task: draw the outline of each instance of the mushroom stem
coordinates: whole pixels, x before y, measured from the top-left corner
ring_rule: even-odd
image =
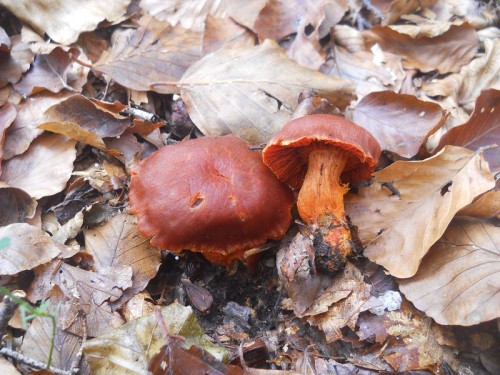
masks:
[[[334,271],[344,264],[346,256],[350,253],[351,247],[350,241],[351,236],[344,210],[344,196],[348,189],[347,185],[340,183],[340,176],[346,165],[347,159],[345,155],[345,151],[336,147],[320,146],[309,153],[307,172],[297,200],[298,211],[302,219],[315,230],[316,259],[321,267]]]

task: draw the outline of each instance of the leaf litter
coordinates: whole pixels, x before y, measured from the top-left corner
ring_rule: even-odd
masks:
[[[44,367],[52,343],[56,344],[52,364],[54,372],[108,373],[111,369],[125,373],[189,372],[269,374],[280,373],[379,373],[385,371],[494,373],[500,310],[498,272],[498,146],[498,34],[492,2],[471,0],[458,4],[450,0],[371,2],[332,0],[295,2],[261,1],[171,1],[144,0],[135,5],[123,0],[106,9],[73,2],[27,13],[27,3],[4,0],[0,29],[0,218],[1,282],[10,290],[25,289],[31,304],[48,307],[56,316],[55,337],[48,317],[36,316],[26,328],[13,318],[10,324],[24,340],[8,342],[22,355],[23,369]],[[354,252],[343,270],[334,276],[314,269],[315,241],[300,222],[293,222],[286,237],[247,252],[257,259],[250,268],[239,265],[220,268],[191,253],[174,254],[155,248],[140,233],[135,219],[128,211],[128,184],[135,167],[155,150],[191,138],[235,133],[258,149],[291,118],[318,112],[341,114],[371,131],[385,152],[372,180],[352,186],[345,203],[351,226]]]

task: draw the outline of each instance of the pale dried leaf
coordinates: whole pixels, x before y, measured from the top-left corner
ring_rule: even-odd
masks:
[[[54,234],[52,238],[54,242],[62,244],[66,243],[69,239],[73,239],[77,236],[81,229],[83,224],[84,218],[83,212],[78,212],[75,217],[71,219],[59,228]]]
[[[207,54],[215,51],[221,48],[233,48],[250,47],[256,44],[256,38],[251,32],[230,18],[216,18],[210,15],[206,19],[205,29],[203,35],[203,54]]]
[[[385,267],[391,275],[402,278],[411,277],[416,273],[421,260],[430,248],[443,234],[456,212],[468,204],[478,195],[494,187],[495,182],[481,154],[453,146],[446,146],[441,152],[430,158],[423,161],[397,162],[381,171],[375,173],[375,182],[368,187],[360,188],[357,194],[350,193],[346,197],[346,211],[359,230],[360,239],[365,247],[364,255],[373,261]]]
[[[60,249],[51,239],[47,233],[31,225],[22,223],[15,223],[4,227],[0,227],[0,275],[13,275],[25,270],[30,270],[40,265],[48,262],[60,254]]]
[[[190,117],[205,135],[221,135],[233,133],[254,144],[264,143],[287,122],[297,105],[297,99],[301,91],[308,89],[313,90],[340,108],[345,108],[354,97],[353,93],[354,89],[350,82],[334,77],[328,77],[320,73],[300,66],[288,58],[274,41],[267,40],[261,45],[252,48],[236,49],[223,49],[205,57],[190,67],[181,80],[181,95],[185,101]]]
[[[46,134],[39,137],[33,142],[28,150],[23,154],[10,159],[4,163],[1,177],[1,181],[7,182],[9,185],[17,187],[25,191],[35,198],[39,198],[55,194],[63,190],[73,171],[73,162],[76,157],[75,142],[57,134]]]
[[[29,68],[34,59],[34,55],[29,48],[28,44],[22,41],[20,36],[16,35],[16,36],[11,37],[12,45],[10,51],[4,57],[3,55],[0,64],[0,87],[4,86],[8,83],[14,83],[18,82],[24,72],[26,72]]]
[[[394,0],[390,1],[378,0],[374,0],[367,3],[371,5],[368,8],[381,18],[382,25],[389,25],[394,23],[402,16],[414,12],[414,11],[433,6],[438,0]]]
[[[496,218],[500,219],[500,190],[486,192],[486,193],[481,196],[469,205],[460,210],[457,214],[457,216],[467,216],[483,218]]]
[[[120,31],[120,35],[116,36],[112,48],[108,51],[104,51],[99,60],[92,67],[93,71],[107,75],[120,84],[128,88],[139,91],[153,90],[162,93],[170,93],[175,92],[172,85],[162,86],[152,86],[153,83],[177,81],[184,73],[188,67],[200,58],[201,50],[202,34],[188,30],[173,27],[169,24],[152,18],[144,18],[139,28],[131,33]]]
[[[100,273],[104,269],[111,269],[122,266],[130,266],[132,269],[132,286],[125,291],[118,301],[112,303],[117,306],[122,304],[136,294],[144,289],[151,278],[155,276],[160,265],[161,257],[161,251],[150,244],[148,239],[145,239],[139,234],[135,216],[123,214],[118,214],[110,220],[104,225],[93,229],[89,229],[84,232],[86,249],[93,256],[95,261],[94,265],[96,272]]]
[[[368,130],[377,140],[380,144],[382,149],[394,152],[409,159],[414,156],[432,133],[443,124],[447,117],[445,113],[439,105],[429,102],[418,100],[415,96],[395,93],[391,91],[373,92],[366,96],[358,103],[353,112],[353,121]]]
[[[21,223],[28,219],[32,218],[35,214],[37,203],[35,199],[30,197],[30,195],[21,189],[16,188],[2,182],[0,182],[0,211],[3,215],[0,215],[0,227],[15,223]]]
[[[460,218],[453,221],[443,236],[431,249],[422,262],[416,275],[409,279],[399,281],[401,290],[405,295],[418,309],[423,311],[438,323],[448,325],[473,325],[500,317],[500,228],[488,222],[469,218]]]
[[[30,97],[18,105],[16,105],[17,112],[17,116],[13,123],[7,131],[4,147],[4,158],[9,159],[16,155],[21,154],[27,150],[31,142],[43,132],[37,127],[44,113],[47,109],[68,97],[69,93],[64,92],[59,94],[42,93],[33,97]]]
[[[155,313],[131,321],[104,336],[90,340],[84,343],[83,348],[84,353],[94,374],[124,373],[146,373],[148,362],[160,349],[165,344]],[[161,309],[161,314],[170,335],[179,335],[185,337],[187,345],[196,343],[220,360],[227,356],[226,350],[211,345],[203,336],[203,330],[198,324],[191,308],[175,303]]]
[[[11,362],[4,357],[0,357],[0,372],[4,375],[21,375],[21,374]]]
[[[41,34],[46,33],[55,41],[64,44],[70,44],[76,41],[81,32],[94,30],[101,21],[107,20],[111,22],[119,20],[125,13],[131,0],[119,0],[111,2],[104,7],[101,0],[89,0],[84,2],[67,0],[40,0],[35,2],[27,0],[0,0],[0,4],[6,8],[20,19],[26,22],[35,28]]]
[[[465,24],[460,26],[451,26],[449,30],[443,34],[436,37],[430,38],[425,36],[421,37],[413,38],[405,34],[401,34],[387,27],[375,26],[363,33],[366,42],[371,46],[377,43],[381,46],[383,50],[389,52],[403,56],[403,64],[406,69],[417,69],[423,72],[428,72],[437,70],[441,73],[457,72],[474,57],[479,47],[479,40],[475,30],[470,26]]]
[[[3,148],[5,140],[5,135],[7,130],[11,125],[17,116],[17,112],[14,106],[9,103],[7,103],[0,107],[0,177],[2,173],[2,169],[1,165],[3,158]]]
[[[51,318],[35,318],[26,333],[21,346],[21,352],[30,358],[38,360],[47,364],[52,338],[52,334],[53,324]],[[82,338],[62,330],[56,327],[56,334],[54,338],[54,348],[52,360],[52,366],[62,370],[68,371],[72,369],[73,362],[81,346]],[[56,310],[54,305],[51,310]]]

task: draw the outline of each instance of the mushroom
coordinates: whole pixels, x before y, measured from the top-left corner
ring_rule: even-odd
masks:
[[[217,137],[204,137],[163,147],[141,162],[132,174],[129,198],[131,211],[137,215],[139,230],[144,237],[151,237],[151,245],[177,253],[185,249],[203,253],[212,262],[228,266],[235,259],[241,259],[244,251],[262,245],[269,239],[280,239],[285,233],[291,221],[291,207],[293,203],[293,193],[289,188],[276,179],[275,175],[263,164],[260,153],[249,149],[247,143],[234,135]]]
[[[285,125],[270,141],[263,152],[264,163],[273,171],[280,180],[298,190],[297,206],[301,219],[313,229],[316,261],[316,266],[334,272],[345,264],[345,259],[351,250],[351,237],[348,222],[345,216],[343,197],[348,190],[348,183],[353,183],[369,179],[378,162],[381,151],[380,146],[374,137],[363,128],[341,117],[328,114],[314,114],[293,120]]]

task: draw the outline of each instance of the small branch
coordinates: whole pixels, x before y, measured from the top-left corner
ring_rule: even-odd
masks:
[[[147,121],[154,123],[159,122],[159,116],[155,114],[145,111],[141,109],[132,107],[127,107],[129,108],[126,108],[122,111],[121,112],[128,115],[131,115],[142,120]]]
[[[23,363],[31,367],[38,369],[47,369],[46,363],[27,357],[20,353],[9,349],[5,347],[0,349],[0,354],[6,356],[15,360]],[[49,370],[58,375],[72,375],[71,372],[66,371],[50,366]]]

